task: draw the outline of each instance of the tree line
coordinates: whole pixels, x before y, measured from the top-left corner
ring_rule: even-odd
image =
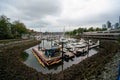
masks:
[[[82,28],[74,29],[73,31],[69,31],[65,33],[68,35],[75,35],[85,32],[98,31],[104,31],[108,29],[106,28],[97,28],[99,27],[95,28],[91,27],[90,28],[86,29],[88,28]]]
[[[18,20],[11,22],[10,23],[10,18],[6,17],[5,15],[1,15],[0,18],[0,39],[8,39],[19,38],[23,35],[21,34],[27,34],[31,31],[30,30],[26,28],[25,24],[21,22]]]

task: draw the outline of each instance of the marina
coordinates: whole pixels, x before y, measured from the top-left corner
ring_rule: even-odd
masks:
[[[82,39],[80,41],[76,42],[78,40],[74,40],[69,38],[70,39],[65,38],[61,37],[63,38],[60,38],[59,42],[55,42],[54,39],[57,40],[54,38],[55,39],[52,38],[47,39],[49,38],[43,39],[42,38],[43,44],[42,46],[42,42],[38,47],[39,48],[32,48],[32,51],[35,56],[39,62],[43,67],[53,65],[58,63],[62,61],[62,59],[65,59],[63,58],[68,59],[72,58],[76,55],[73,54],[80,55],[86,53],[90,50],[88,49],[92,49],[91,48],[99,46],[99,41],[97,41],[97,42],[93,44],[94,43],[90,40],[86,41]],[[44,40],[47,40],[49,43],[49,41],[51,42],[51,47],[48,48],[44,47]],[[71,48],[69,48],[70,45],[68,44],[71,44]],[[48,39],[51,39],[52,40],[50,40]],[[55,45],[58,44],[57,46]]]
[[[30,48],[31,49],[27,49],[26,51],[29,55],[28,59],[24,62],[25,64],[37,70],[38,71],[39,71],[45,74],[48,73],[52,73],[50,72],[55,73],[57,73],[61,71],[61,70],[67,69],[67,67],[69,67],[73,65],[73,64],[77,64],[88,57],[89,57],[97,53],[97,50],[94,48],[92,48],[93,46],[91,46],[91,48],[89,51],[88,53],[87,51],[83,53],[79,53],[79,56],[77,52],[76,54],[75,51],[69,51],[69,49],[64,48],[63,51],[63,57],[62,56],[62,48],[60,48],[61,53],[59,53],[61,54],[56,56],[58,57],[54,56],[56,57],[49,57],[45,56],[44,51],[43,52],[41,51],[42,47],[39,51],[38,48],[38,47],[43,45],[43,43],[45,48],[46,46],[46,50],[50,49],[51,47],[51,41],[50,41],[45,40],[41,42],[41,44],[35,46]],[[62,60],[62,58],[63,59],[63,63]],[[37,52],[38,54],[35,53]],[[95,44],[94,46],[95,48]],[[98,46],[97,44],[96,46]],[[62,68],[63,65],[63,69]]]
[[[97,0],[28,0],[19,0],[15,2],[15,0],[1,0],[0,5],[0,80],[120,80],[120,12],[119,14],[120,6],[120,0],[101,0],[103,1]]]

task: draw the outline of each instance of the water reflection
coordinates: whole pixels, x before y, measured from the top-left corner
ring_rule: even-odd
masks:
[[[77,57],[71,58],[73,59],[65,60],[64,59],[63,63],[62,62],[58,64],[50,66],[51,67],[45,67],[45,68],[40,65],[38,61],[34,56],[31,50],[32,50],[33,47],[32,47],[30,48],[26,50],[25,50],[29,55],[28,59],[24,62],[24,63],[30,67],[34,68],[35,69],[40,72],[45,73],[43,74],[48,73],[52,73],[50,72],[55,73],[60,72],[62,70],[62,66],[63,68],[63,70],[67,68],[68,67],[72,66],[73,64],[77,64],[86,58],[87,58],[87,56],[89,57],[97,53],[98,52],[94,49],[92,49],[90,50],[88,55],[82,55]],[[50,47],[51,43],[46,41],[44,41],[44,47]],[[34,47],[38,47],[38,45],[34,46]],[[63,66],[61,65],[63,64]]]

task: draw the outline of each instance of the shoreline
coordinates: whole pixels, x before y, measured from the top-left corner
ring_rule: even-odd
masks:
[[[112,57],[111,61],[106,64],[105,65],[103,69],[105,69],[100,73],[102,74],[98,75],[97,80],[117,80],[118,76],[118,72],[119,68],[118,70],[119,66],[120,54],[120,52],[118,52],[115,54],[116,55]],[[94,80],[95,76],[94,75],[89,78],[92,79],[93,78]]]
[[[39,43],[40,42],[34,41],[29,41],[26,43],[21,43],[17,45],[7,48],[3,48],[4,51],[1,51],[0,54],[1,57],[0,58],[1,63],[0,70],[0,79],[7,80],[7,79],[16,80],[27,80],[25,79],[34,80],[50,80],[48,79],[55,80],[60,80],[64,78],[64,80],[82,80],[86,79],[91,80],[90,77],[93,75],[95,75],[95,77],[99,76],[102,72],[100,71],[103,71],[104,67],[103,67],[106,63],[110,62],[111,58],[117,53],[115,53],[117,48],[114,42],[108,43],[110,42],[104,42],[104,44],[101,43],[102,46],[100,46],[105,48],[100,48],[100,52],[88,58],[77,64],[72,65],[74,66],[69,67],[62,72],[51,74],[53,73],[43,74],[42,72],[38,72],[34,69],[29,67],[23,63],[21,58],[20,56],[20,52],[33,46]],[[109,53],[111,54],[106,53],[105,50],[110,50]],[[107,46],[113,46],[113,48]],[[62,74],[63,73],[65,74]]]
[[[0,57],[0,66],[1,64],[0,69],[0,79],[7,80],[27,80],[25,79],[30,80],[34,80],[38,79],[38,75],[42,76],[41,77],[41,79],[43,79],[42,77],[46,76],[44,75],[43,74],[39,72],[39,73],[34,69],[29,67],[23,63],[23,59],[21,57],[21,52],[24,51],[24,50],[29,48],[33,46],[38,44],[39,43],[41,42],[39,41],[33,40],[31,41],[25,42],[25,43],[23,42],[13,46],[10,46],[1,48]]]
[[[100,51],[96,54],[86,59],[81,62],[70,67],[62,72],[61,72],[57,74],[54,74],[52,75],[56,77],[52,77],[52,80],[60,80],[64,78],[64,80],[92,80],[89,78],[93,75],[95,75],[95,76],[94,80],[96,80],[98,76],[102,73],[104,66],[106,63],[110,62],[111,58],[115,56],[113,55],[115,55],[117,50],[118,50],[118,48],[117,44],[114,43],[116,42],[110,42],[112,43],[108,42],[104,42],[100,44],[103,45],[99,47],[103,47],[105,48],[100,48]],[[110,51],[106,53],[105,51],[108,50]],[[111,48],[112,45],[113,48]],[[110,47],[108,47],[109,45]],[[63,73],[65,74],[62,74]]]

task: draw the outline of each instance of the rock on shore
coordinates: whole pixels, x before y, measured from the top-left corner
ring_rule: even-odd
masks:
[[[118,69],[120,57],[120,52],[118,52],[114,55],[116,56],[113,56],[109,63],[105,64],[104,69],[101,74],[102,75],[96,76],[98,77],[92,76],[90,78],[90,80],[116,80],[117,78],[118,73]]]

